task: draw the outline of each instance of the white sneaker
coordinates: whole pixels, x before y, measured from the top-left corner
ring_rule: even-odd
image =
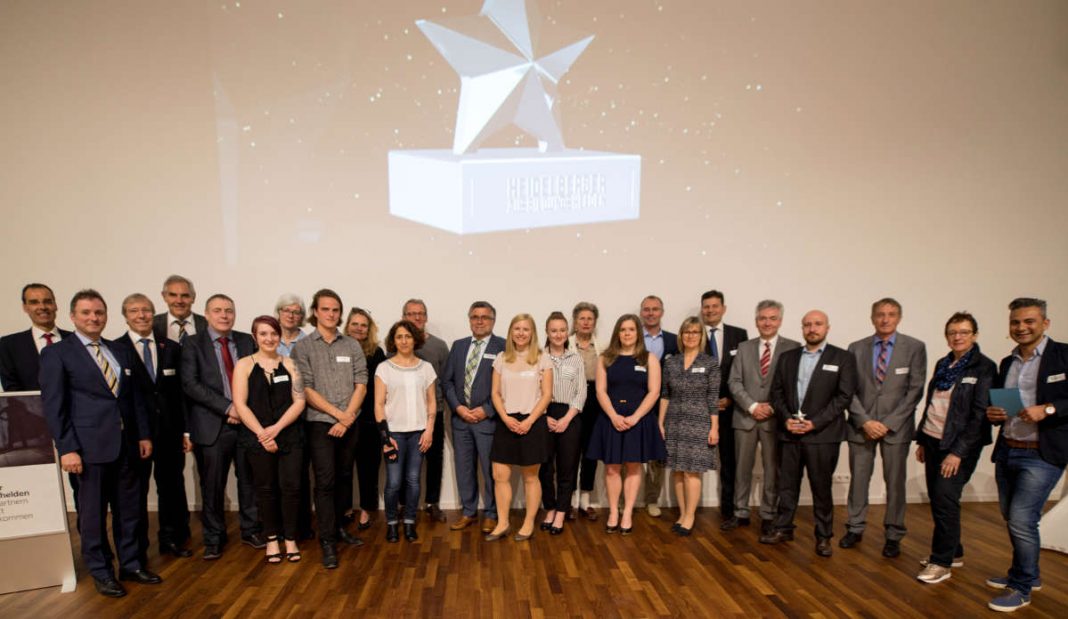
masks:
[[[648,515],[655,518],[659,518],[661,514],[661,510],[657,503],[649,503],[646,508]]]
[[[956,568],[963,567],[964,562],[962,557],[954,557],[951,563],[951,567]],[[921,566],[925,567],[929,565],[929,558],[924,558],[919,561]]]
[[[929,584],[935,584],[951,578],[951,569],[936,564],[930,563],[917,575],[916,579]]]

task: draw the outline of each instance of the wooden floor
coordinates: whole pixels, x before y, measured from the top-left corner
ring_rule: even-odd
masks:
[[[954,569],[952,579],[934,586],[915,581],[919,559],[926,556],[932,528],[927,505],[908,505],[909,535],[904,539],[902,556],[892,561],[881,557],[881,527],[871,528],[858,550],[836,550],[829,560],[814,555],[810,508],[800,508],[797,541],[773,547],[758,544],[758,526],[721,534],[716,509],[701,509],[693,538],[683,539],[671,534],[672,509],[656,520],[640,512],[633,536],[605,535],[602,521],[572,523],[560,537],[539,532],[529,543],[484,542],[474,528],[451,533],[444,524],[420,524],[418,543],[386,544],[381,520],[363,536],[368,543],[360,549],[342,548],[339,570],[322,570],[316,542],[305,542],[302,564],[270,566],[262,561],[262,552],[231,542],[221,560],[160,558],[153,552],[150,566],[166,580],[159,586],[127,585],[130,595],[117,601],[97,595],[80,559],[78,591],[65,595],[56,588],[0,595],[0,617],[182,617],[339,616],[362,617],[709,617],[732,616],[761,617],[966,617],[989,613],[984,605],[996,593],[983,584],[988,576],[1006,573],[1011,549],[995,503],[964,504],[965,567]],[[1041,562],[1044,589],[1032,595],[1032,605],[1016,614],[1028,617],[1068,617],[1068,556],[1043,550]],[[871,522],[881,522],[882,506],[872,506]],[[842,506],[834,514],[839,531],[846,516]]]

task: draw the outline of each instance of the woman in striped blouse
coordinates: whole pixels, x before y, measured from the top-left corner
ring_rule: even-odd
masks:
[[[578,468],[581,445],[581,424],[576,419],[585,404],[587,386],[583,360],[577,352],[569,347],[568,336],[568,322],[563,313],[556,311],[549,316],[546,323],[546,352],[553,364],[553,398],[547,410],[547,422],[551,440],[550,455],[539,471],[542,493],[542,502],[547,514],[540,528],[549,531],[552,536],[562,534],[566,514],[571,504]]]

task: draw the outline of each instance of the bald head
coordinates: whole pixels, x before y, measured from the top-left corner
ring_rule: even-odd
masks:
[[[804,315],[802,319],[802,331],[806,346],[810,350],[816,350],[820,348],[826,339],[829,329],[829,319],[825,312],[818,310],[811,310]]]

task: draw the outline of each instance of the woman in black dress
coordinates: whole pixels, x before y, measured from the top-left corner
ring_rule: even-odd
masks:
[[[297,545],[298,523],[298,510],[303,453],[303,435],[300,420],[305,404],[300,376],[293,362],[277,352],[282,328],[275,317],[261,316],[253,321],[252,330],[258,349],[254,354],[240,359],[234,367],[232,388],[233,404],[246,429],[240,435],[253,476],[259,515],[267,537],[266,558],[268,563],[276,564],[282,561],[278,536],[284,537],[287,559],[295,563],[302,558]]]
[[[386,359],[385,353],[377,343],[377,325],[368,311],[354,306],[350,311],[346,321],[345,334],[355,339],[360,345],[365,355],[369,379],[365,396],[357,420],[359,433],[356,444],[356,463],[359,492],[359,504],[360,512],[357,528],[362,531],[370,528],[379,505],[379,481],[382,458],[381,445],[375,425],[374,405],[375,401],[375,372],[379,364]]]

